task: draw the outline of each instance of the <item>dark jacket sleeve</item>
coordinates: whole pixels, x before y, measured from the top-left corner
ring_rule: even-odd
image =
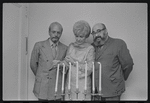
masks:
[[[34,47],[31,54],[30,63],[30,67],[34,74],[35,76],[36,74],[36,72],[38,67],[39,53],[39,48],[38,43],[35,43]]]
[[[118,55],[120,63],[121,63],[121,67],[123,71],[124,77],[124,78],[126,81],[128,77],[133,68],[134,62],[133,64],[133,60],[130,54],[126,44],[123,40],[121,43],[118,43],[122,45],[119,46],[119,51]]]

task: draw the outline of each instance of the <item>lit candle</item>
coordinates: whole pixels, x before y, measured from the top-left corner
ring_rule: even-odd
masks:
[[[62,94],[64,91],[64,82],[65,70],[65,64],[63,62],[63,71],[62,84]]]
[[[56,93],[57,91],[58,82],[59,72],[59,63],[57,66],[57,71],[56,78],[55,91]]]
[[[95,78],[93,77],[95,77],[95,73],[94,68],[95,70],[94,63],[95,62],[92,62],[93,66],[93,76],[92,74],[93,78],[92,83],[93,81],[92,85],[93,83],[93,94],[95,91],[95,81],[94,83]]]
[[[102,63],[98,62],[99,66],[99,91],[101,91],[101,64]]]
[[[76,71],[77,69],[76,76],[76,89],[78,89],[78,61],[76,61]]]
[[[71,63],[69,61],[69,79],[68,88],[70,91],[70,87],[71,77]]]
[[[85,90],[87,90],[87,61],[85,61]]]

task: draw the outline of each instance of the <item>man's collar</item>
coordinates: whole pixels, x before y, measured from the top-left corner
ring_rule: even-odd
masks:
[[[49,37],[50,46],[53,46],[53,44],[57,46],[58,46],[59,40],[57,43],[53,43]]]

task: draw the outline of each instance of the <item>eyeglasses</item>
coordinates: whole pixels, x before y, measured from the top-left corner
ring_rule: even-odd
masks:
[[[97,29],[97,32],[93,32],[90,34],[94,35],[101,32],[107,28],[102,28],[104,29]]]

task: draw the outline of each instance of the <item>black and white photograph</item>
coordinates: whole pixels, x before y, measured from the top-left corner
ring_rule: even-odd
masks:
[[[2,3],[2,57],[3,64],[2,71],[2,100],[5,101],[147,101],[148,99],[148,3],[123,3],[119,2],[109,3],[102,2],[80,3],[71,3],[67,2],[61,3],[33,3],[12,3]]]

